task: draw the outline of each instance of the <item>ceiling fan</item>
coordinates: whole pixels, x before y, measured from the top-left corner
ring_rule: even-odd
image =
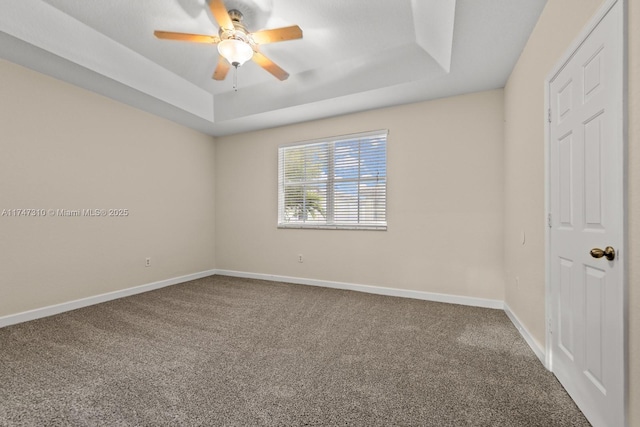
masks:
[[[249,32],[242,23],[243,15],[240,11],[233,9],[228,12],[222,0],[211,0],[209,4],[210,9],[219,27],[218,36],[161,31],[154,31],[154,35],[159,39],[163,39],[212,44],[217,45],[219,56],[218,63],[213,75],[214,80],[224,80],[231,66],[238,67],[250,59],[280,80],[285,80],[289,77],[288,73],[259,51],[259,45],[302,38],[302,30],[298,25],[273,29],[266,29],[255,32]]]

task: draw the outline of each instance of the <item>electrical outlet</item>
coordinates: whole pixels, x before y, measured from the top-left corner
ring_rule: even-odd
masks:
[[[303,263],[304,261],[303,256],[302,254],[298,254],[298,261],[299,263]]]
[[[148,256],[145,260],[145,267],[150,267],[151,265],[151,258],[149,257]]]

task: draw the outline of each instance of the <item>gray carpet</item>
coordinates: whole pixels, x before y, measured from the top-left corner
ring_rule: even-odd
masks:
[[[552,375],[545,370],[502,311],[263,281],[215,276],[30,322],[0,329],[0,425],[151,426],[175,425],[266,426],[585,426],[589,424]]]

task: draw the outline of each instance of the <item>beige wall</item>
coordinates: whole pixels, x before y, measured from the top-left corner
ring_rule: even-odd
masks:
[[[130,216],[123,218],[53,217],[0,217],[0,317],[42,307],[214,268],[214,143],[212,138],[95,94],[5,61],[0,60],[0,209],[39,208],[46,209],[129,208]],[[144,262],[146,256],[152,257],[152,266],[145,269]]]
[[[545,239],[544,218],[545,212],[544,137],[544,82],[547,75],[601,4],[602,0],[549,0],[505,87],[505,236],[506,302],[528,329],[542,349],[545,345]],[[522,245],[520,235],[524,231],[527,237],[526,245]]]
[[[220,138],[216,145],[216,228],[217,268],[230,270],[399,288],[503,300],[502,232],[503,222],[503,91],[496,90],[439,100],[378,110],[296,125]],[[277,148],[279,144],[382,128],[389,129],[388,150],[388,231],[304,230],[277,229]],[[297,254],[304,254],[304,264],[297,263]]]
[[[549,0],[505,88],[505,236],[506,302],[543,349],[545,339],[545,290],[544,213],[544,80],[548,73],[602,4],[604,0]],[[640,402],[640,280],[640,258],[637,247],[640,240],[640,183],[639,179],[640,155],[638,148],[640,135],[638,114],[640,98],[638,91],[640,38],[639,6],[637,0],[630,0],[630,85],[629,114],[630,120],[629,195],[630,217],[629,262],[630,313],[629,338],[630,350],[628,357],[630,364],[629,376],[630,402]],[[631,403],[629,418],[631,426],[640,426],[640,406]],[[520,245],[520,233],[524,230],[529,238],[526,245]]]

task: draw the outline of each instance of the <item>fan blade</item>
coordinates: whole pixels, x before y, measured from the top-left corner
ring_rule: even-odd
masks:
[[[160,39],[164,39],[182,41],[212,44],[216,44],[220,42],[220,38],[217,36],[202,35],[196,34],[182,33],[163,31],[154,31],[155,36]]]
[[[234,26],[227,10],[222,0],[210,0],[210,9],[216,21],[221,28],[232,30],[234,29]]]
[[[251,34],[251,37],[256,44],[265,44],[289,40],[299,39],[303,37],[302,30],[299,26],[295,25],[294,26],[263,30]]]
[[[252,57],[253,61],[269,72],[273,75],[280,80],[286,80],[289,76],[289,74],[272,61],[259,52],[255,51]]]
[[[219,58],[218,63],[213,75],[213,79],[218,80],[220,81],[225,79],[228,72],[230,68],[230,64],[220,55]]]

